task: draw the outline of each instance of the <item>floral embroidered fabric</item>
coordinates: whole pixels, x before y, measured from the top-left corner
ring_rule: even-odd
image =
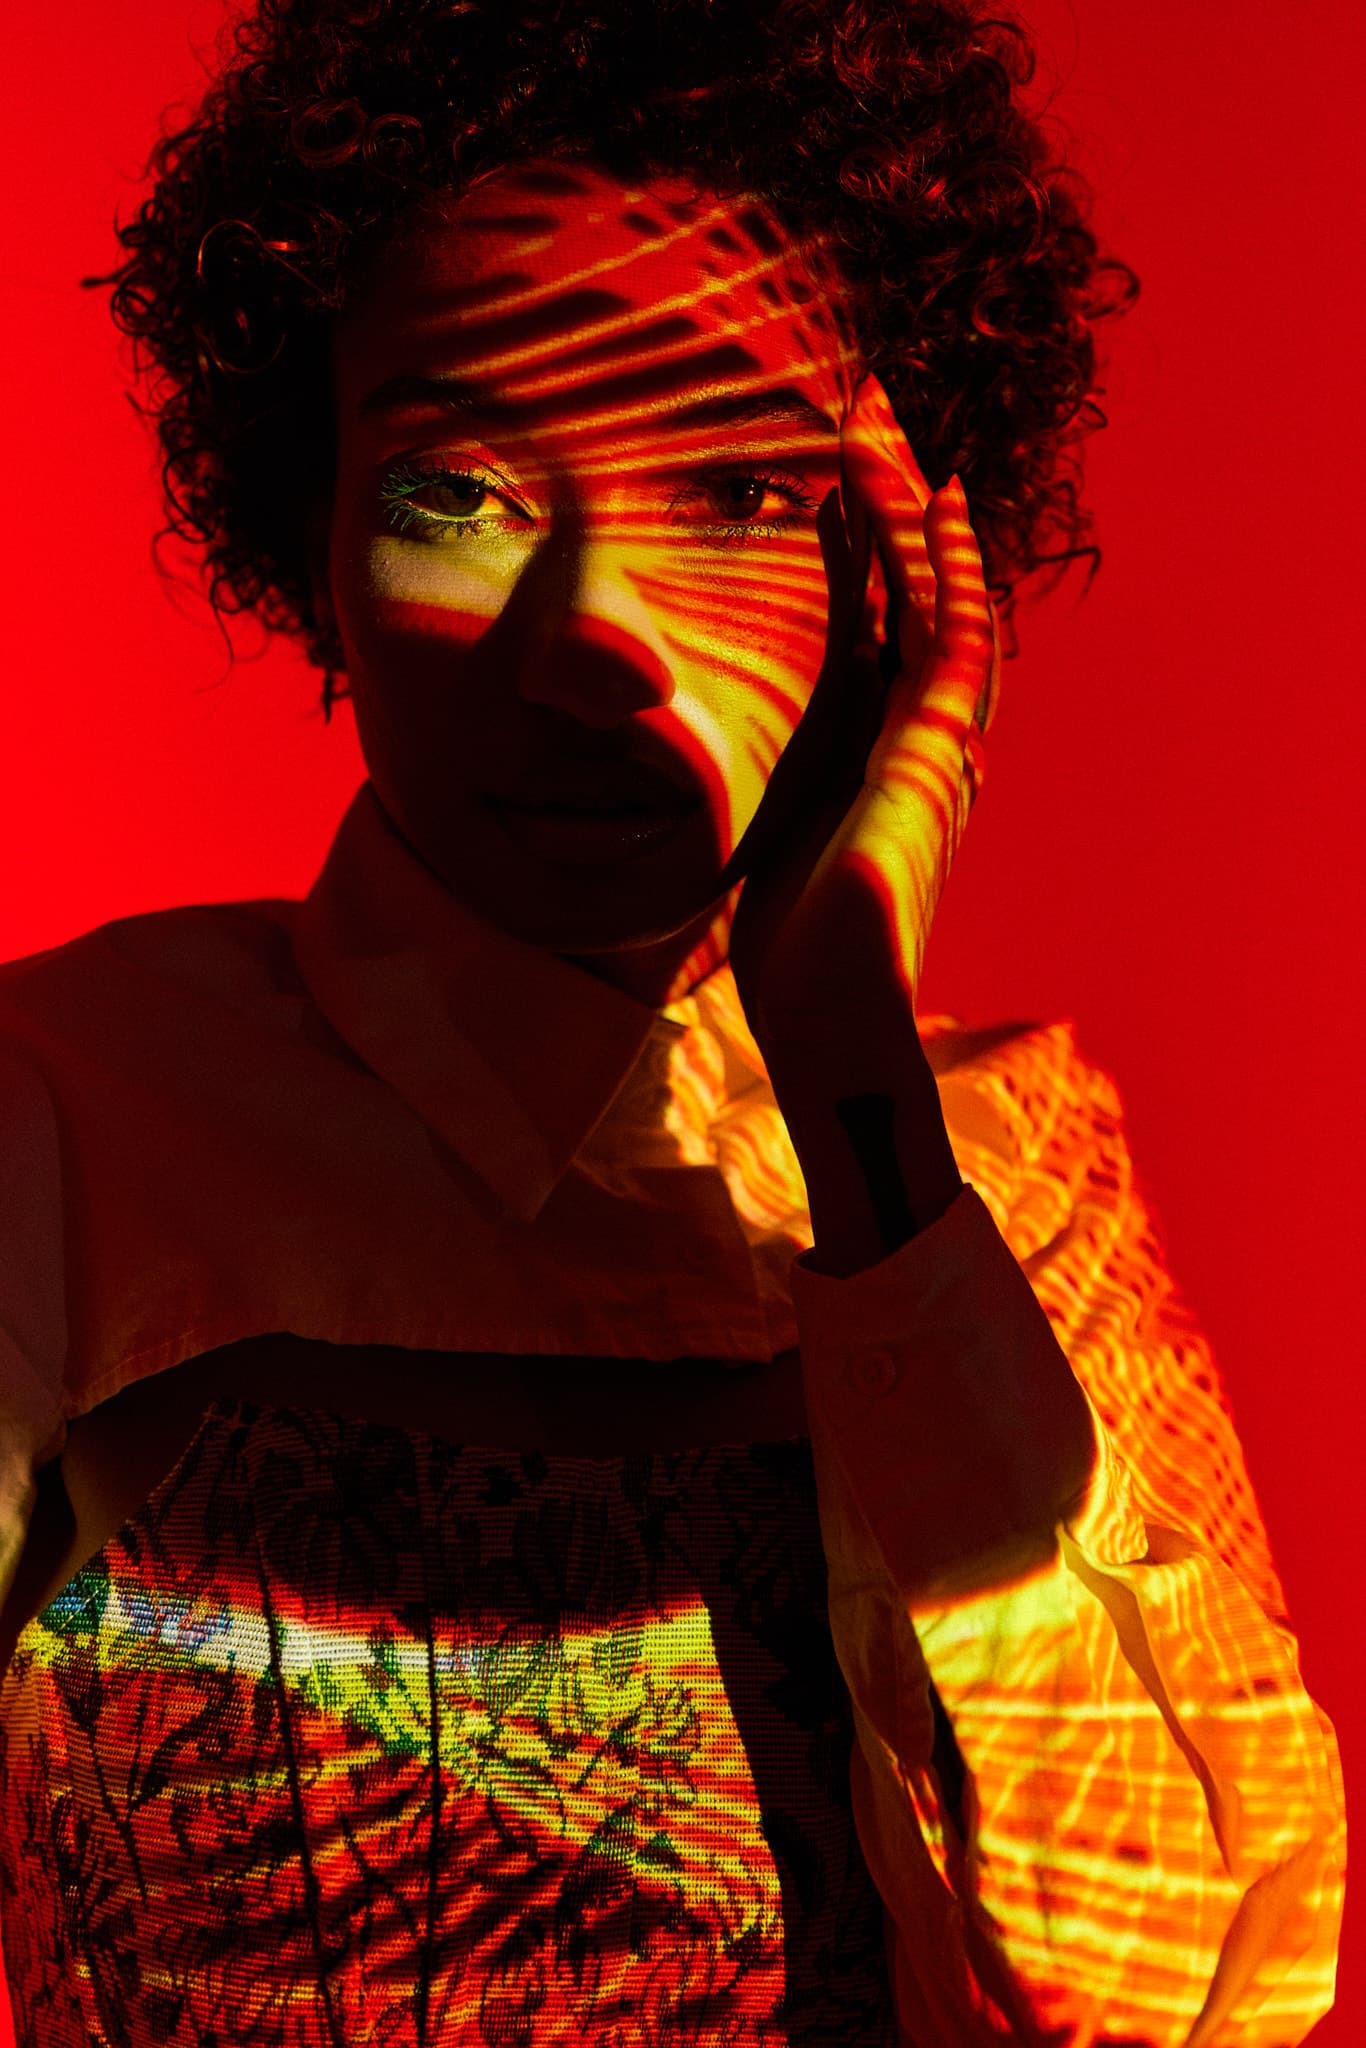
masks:
[[[770,2048],[782,2042],[880,2048],[894,2039],[880,1903],[862,1860],[849,1808],[850,1705],[830,1639],[810,1448],[805,1439],[601,1460],[498,1452],[317,1411],[219,1402],[143,1507],[24,1631],[0,1693],[0,1867],[5,1965],[23,2047],[360,2048],[466,2048]]]

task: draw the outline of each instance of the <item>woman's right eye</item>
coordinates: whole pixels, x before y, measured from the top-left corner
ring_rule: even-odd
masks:
[[[417,525],[463,528],[477,520],[493,487],[484,479],[472,473],[451,470],[444,465],[425,467],[405,462],[394,465],[386,474],[380,488],[380,501],[391,521],[402,531]]]
[[[454,477],[447,481],[430,481],[421,487],[428,495],[427,509],[452,517],[469,516],[481,510],[489,488],[485,483],[472,477]]]

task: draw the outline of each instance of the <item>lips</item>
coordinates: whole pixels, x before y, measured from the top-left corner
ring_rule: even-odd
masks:
[[[487,805],[499,831],[511,842],[558,867],[595,869],[633,863],[667,847],[689,829],[689,821],[699,814],[699,806],[690,804],[623,810],[523,807],[495,800]]]
[[[683,800],[643,802],[638,800],[604,799],[531,803],[505,798],[493,799],[503,808],[546,817],[581,818],[644,818],[680,813],[693,807]]]
[[[700,799],[657,771],[635,773],[629,780],[585,780],[560,778],[553,781],[539,781],[490,794],[486,801],[517,810],[562,815],[655,815],[692,810]]]

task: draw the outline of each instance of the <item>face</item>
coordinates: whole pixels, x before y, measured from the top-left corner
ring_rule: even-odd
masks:
[[[338,471],[319,603],[335,617],[365,760],[378,797],[407,842],[455,895],[506,932],[574,959],[651,1003],[671,1000],[722,959],[743,865],[742,837],[814,687],[824,647],[828,596],[815,512],[839,480],[839,427],[859,372],[836,273],[817,246],[798,243],[756,204],[720,200],[680,178],[623,183],[591,164],[568,161],[511,166],[402,226],[374,263],[335,332]]]

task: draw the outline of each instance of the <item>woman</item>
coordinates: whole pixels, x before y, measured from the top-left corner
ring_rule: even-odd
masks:
[[[1067,453],[1092,383],[1091,321],[1124,294],[1015,95],[1026,67],[1017,35],[961,6],[537,8],[263,7],[189,129],[159,149],[153,197],[127,229],[115,304],[151,364],[174,516],[204,543],[218,594],[294,631],[353,700],[369,775],[306,902],[206,906],[127,920],[4,971],[0,1002],[11,1250],[6,1269],[5,1956],[22,2039],[40,2041],[1013,2041],[1297,2040],[1330,2000],[1341,1857],[1333,1737],[1301,1687],[1273,1570],[1209,1352],[1170,1290],[1131,1174],[1113,1090],[1059,1028],[971,1034],[914,1012],[923,947],[977,784],[1000,679],[987,594],[1086,539]]]

